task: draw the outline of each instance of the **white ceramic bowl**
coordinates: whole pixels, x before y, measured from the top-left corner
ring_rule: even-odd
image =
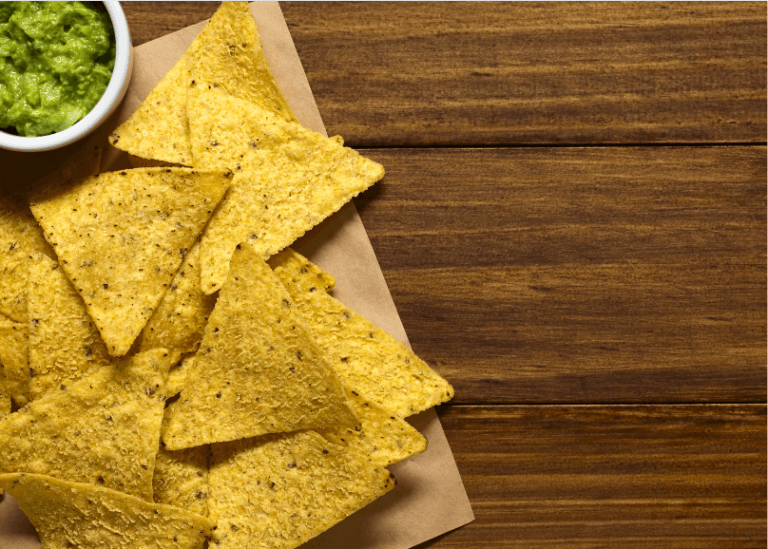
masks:
[[[113,73],[105,92],[93,109],[83,118],[67,129],[50,135],[33,137],[17,136],[0,131],[0,148],[11,150],[29,152],[44,151],[63,147],[76,141],[88,135],[110,116],[116,109],[122,100],[127,90],[132,72],[133,64],[133,54],[128,24],[121,6],[117,0],[102,0],[105,6],[114,28],[116,44],[116,55]]]

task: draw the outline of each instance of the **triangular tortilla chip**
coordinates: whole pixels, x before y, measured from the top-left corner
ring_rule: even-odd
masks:
[[[186,385],[175,407],[163,439],[167,448],[172,450],[272,433],[335,425],[356,427],[357,420],[346,404],[346,398],[340,382],[313,341],[309,338],[289,294],[267,265],[246,243],[233,253],[231,271],[207,326]]]
[[[427,439],[403,419],[369,401],[352,391],[347,391],[348,400],[361,424],[359,429],[346,428],[324,429],[316,431],[326,439],[337,444],[353,448],[368,458],[371,463],[382,467],[386,467],[426,450],[427,446]]]
[[[208,516],[208,502],[209,492],[208,479],[210,446],[206,445],[175,451],[167,450],[162,442],[156,460],[153,478],[154,502],[183,508],[202,516]],[[169,419],[176,401],[167,406],[163,419],[162,432],[167,428]]]
[[[223,2],[208,24],[188,50],[190,62],[191,77],[197,84],[210,85],[227,94],[255,104],[287,121],[295,121],[295,117],[282,94],[264,57],[258,32],[248,2]]]
[[[52,391],[58,391],[61,384],[68,386],[102,366],[110,364],[113,360],[95,325],[87,312],[84,302],[74,289],[57,262],[41,254],[29,268],[28,289],[29,324],[29,375],[30,399],[34,400]]]
[[[454,391],[450,384],[413,353],[410,349],[357,313],[349,309],[324,291],[308,291],[301,278],[294,275],[298,265],[306,265],[309,261],[290,248],[269,261],[275,273],[291,294],[303,316],[308,330],[317,343],[329,358],[345,387],[401,417],[412,415],[449,400],[453,397]]]
[[[152,474],[158,449],[161,424],[166,396],[164,390],[169,364],[166,350],[155,350],[123,360],[112,366],[106,366],[70,386],[61,386],[58,392],[46,395],[0,421],[0,471],[43,474],[70,481],[97,484],[152,501]]]
[[[394,477],[384,468],[370,463],[367,458],[353,449],[331,443],[312,430],[283,435],[273,435],[212,446],[209,507],[211,519],[217,522],[212,544],[221,549],[237,549],[248,547],[279,549],[292,549],[313,538],[392,489],[395,484]]]
[[[41,190],[32,197],[31,210],[44,229],[46,238],[53,247],[66,274],[84,301],[112,356],[121,356],[125,354],[156,308],[182,261],[230,184],[231,174],[207,172],[185,168],[144,168],[103,174],[72,185],[52,185]]]
[[[108,139],[112,145],[137,157],[191,166],[192,158],[186,108],[188,80],[194,78],[215,85],[230,94],[255,103],[287,120],[295,119],[278,87],[263,55],[257,29],[247,2],[223,2],[215,14],[180,59],[145,99],[129,119],[116,129]],[[195,73],[194,77],[190,76],[190,69]]]
[[[207,89],[194,93],[190,88],[190,99],[197,97],[188,108],[195,166],[233,169],[236,175],[230,192],[215,213],[202,238],[202,282],[204,291],[211,293],[219,288],[224,281],[232,251],[239,242],[249,242],[265,259],[281,250],[339,209],[347,202],[382,178],[385,172],[382,166],[320,134],[307,130],[297,123],[286,121],[251,103]]]
[[[0,361],[3,365],[5,374],[8,379],[18,381],[25,381],[29,379],[29,359],[28,336],[28,327],[26,323],[16,322],[6,317],[0,315]],[[26,290],[24,294],[26,297]]]
[[[206,537],[210,534],[215,525],[206,518],[172,506],[149,503],[137,498],[98,486],[64,481],[41,475],[17,473],[0,475],[0,484],[18,501],[19,505],[38,533],[43,549],[63,549],[68,548],[89,549],[202,549]]]
[[[0,199],[0,313],[17,322],[27,323],[26,289],[27,271],[33,255],[44,253],[54,259],[55,254],[44,238],[42,230],[30,211],[28,201],[20,193]]]
[[[112,132],[108,139],[112,146],[141,158],[181,165],[191,166],[192,159],[186,110],[187,67],[188,60],[185,54],[162,79],[127,120]]]
[[[195,352],[200,344],[204,328],[215,304],[215,297],[207,295],[202,291],[200,273],[200,245],[197,241],[187,254],[157,308],[137,339],[136,344],[142,351],[157,348],[173,349],[183,353]]]
[[[316,291],[330,292],[335,286],[335,280],[333,276],[291,248],[286,249],[270,258],[268,263],[290,292],[312,293]]]

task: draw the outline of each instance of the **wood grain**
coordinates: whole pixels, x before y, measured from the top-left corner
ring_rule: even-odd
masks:
[[[219,6],[221,2],[185,1],[151,2],[140,1],[121,2],[121,4],[129,25],[133,45],[137,46],[210,18]]]
[[[322,3],[286,2],[281,5],[329,133],[340,133],[351,146],[622,143],[765,142],[766,136],[766,12],[764,3],[557,3],[510,2],[479,5],[472,3]]]
[[[382,182],[356,201],[364,223],[415,351],[455,384],[457,403],[763,402],[766,395],[766,147],[595,147],[591,148],[377,149],[362,152],[385,166],[387,174]]]
[[[582,549],[628,547],[648,549],[765,547],[766,533],[766,406],[760,405],[654,406],[480,406],[442,407],[440,417],[474,508],[476,522],[420,547],[441,548],[519,547],[529,549],[563,547]]]
[[[605,143],[766,142],[766,17],[764,3],[507,3],[479,5],[474,3],[284,2],[281,6],[329,133],[342,135],[351,146],[562,144]],[[215,2],[124,3],[135,45],[210,17],[217,7]]]
[[[423,545],[421,549],[509,547],[538,548],[743,548],[766,547],[766,147],[766,131],[766,3],[287,3],[281,5],[327,128],[387,167],[387,177],[356,201],[415,351],[455,384],[457,399],[438,410],[478,520]],[[123,2],[137,45],[212,16],[218,2]],[[652,146],[509,148],[514,145],[639,144]],[[735,144],[740,146],[657,146],[663,144]]]

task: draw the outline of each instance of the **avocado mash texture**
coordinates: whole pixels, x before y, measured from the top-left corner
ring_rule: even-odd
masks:
[[[114,31],[108,14],[82,2],[0,2],[0,127],[6,131],[15,131],[22,136],[42,136],[66,129],[85,116],[97,103],[106,89],[114,67],[115,53]]]

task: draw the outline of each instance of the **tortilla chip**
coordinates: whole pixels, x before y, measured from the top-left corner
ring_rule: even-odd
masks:
[[[313,538],[392,489],[395,484],[394,478],[385,468],[371,464],[367,458],[353,449],[331,443],[312,430],[288,434],[267,436],[212,446],[209,507],[211,519],[217,522],[212,544],[221,549],[238,549],[245,547],[292,549]]]
[[[62,549],[66,548],[95,549],[202,549],[205,539],[212,531],[214,524],[206,518],[171,506],[148,503],[137,498],[98,486],[68,482],[41,475],[16,473],[0,475],[0,483],[18,502],[20,507],[37,531],[41,541],[42,549]]]
[[[164,390],[169,364],[166,350],[155,350],[123,360],[114,365],[102,367],[93,374],[69,386],[62,385],[58,392],[46,395],[0,421],[0,471],[42,474],[74,482],[83,482],[100,485],[152,501],[152,475],[158,450],[161,424],[166,396]]]
[[[1,419],[11,413],[12,407],[12,401],[7,380],[3,374],[0,374],[0,419]],[[4,490],[0,489],[0,495],[4,494]],[[0,369],[2,369],[2,364],[0,364]]]
[[[186,107],[188,82],[190,78],[201,79],[233,95],[255,103],[287,120],[294,118],[276,83],[263,55],[257,30],[247,2],[223,2],[211,19],[180,59],[145,99],[129,119],[116,129],[109,138],[110,144],[137,157],[183,165],[193,165]],[[195,77],[190,77],[190,69],[194,72]]]
[[[202,516],[208,516],[208,479],[210,446],[206,445],[177,451],[167,450],[162,443],[156,459],[153,479],[154,499],[155,503],[161,503],[183,508]],[[176,402],[168,404],[164,414],[162,432],[166,429],[172,410]]]
[[[321,349],[326,353],[345,387],[401,417],[406,417],[447,401],[453,397],[454,391],[450,384],[420,359],[407,347],[360,315],[350,310],[340,302],[323,291],[308,291],[303,281],[294,275],[297,264],[308,264],[308,260],[293,250],[287,250],[270,261],[275,273],[291,294],[304,318],[307,328]]]
[[[211,293],[219,289],[225,280],[231,254],[237,244],[248,241],[265,259],[281,250],[342,207],[348,201],[383,177],[384,171],[382,166],[320,134],[307,130],[297,123],[288,122],[251,103],[207,89],[196,92],[190,87],[190,100],[188,104],[194,163],[199,166],[233,169],[236,175],[230,192],[215,213],[202,238],[202,283],[204,291]]]
[[[30,321],[28,325],[29,339],[29,377],[30,399],[34,400],[52,391],[58,391],[61,385],[67,386],[113,361],[95,325],[87,312],[84,302],[74,289],[57,262],[39,253],[36,261],[30,266],[27,292]]]
[[[231,182],[231,175],[220,172],[203,172],[186,168],[147,168],[106,173],[72,185],[52,185],[35,193],[30,208],[44,229],[46,238],[56,251],[63,269],[84,301],[112,356],[121,356],[126,353],[158,305],[179,266]]]
[[[195,352],[200,344],[204,328],[215,304],[215,297],[206,295],[201,289],[200,274],[200,245],[197,241],[187,254],[157,308],[137,339],[137,344],[142,351],[157,348],[173,349],[183,353]]]
[[[26,324],[17,322],[0,315],[0,361],[4,366],[5,376],[11,380],[20,381],[24,381],[29,379],[29,359],[28,336],[28,328]]]
[[[27,199],[19,193],[0,200],[0,313],[17,322],[27,323],[26,287],[27,271],[33,255],[44,253],[53,259],[57,256],[45,240],[42,230],[30,211]]]
[[[3,366],[3,371],[6,378],[7,390],[14,404],[18,407],[23,407],[30,401],[29,383],[30,379],[28,336],[28,325],[24,323],[18,323],[0,314],[0,362]],[[26,291],[24,291],[24,300],[26,309]]]
[[[163,437],[166,447],[172,450],[272,433],[336,425],[356,427],[357,421],[348,407],[341,383],[315,344],[306,334],[306,330],[286,290],[267,265],[246,243],[233,253],[232,268],[209,321],[186,386],[182,392]]]
[[[29,401],[29,378],[28,330],[26,324],[18,323],[0,315],[0,364],[2,364],[4,374],[7,378],[8,390],[13,401],[19,406],[25,406]]]
[[[11,399],[12,407],[21,408],[27,405],[30,401],[28,380],[20,381],[6,379],[7,386],[7,390]]]
[[[227,94],[255,104],[287,121],[295,121],[295,117],[282,94],[264,57],[257,29],[248,2],[223,2],[200,35],[200,39],[193,42],[188,51],[189,57],[190,78],[198,84],[209,85]]]
[[[9,389],[8,382],[4,375],[0,375],[0,419],[7,415],[11,413],[12,406],[12,402]],[[2,366],[0,363],[0,369]]]
[[[192,160],[186,111],[187,59],[182,57],[147,96],[135,112],[109,136],[109,143],[119,149],[142,158],[182,165],[190,166]]]
[[[335,280],[333,276],[291,248],[287,248],[269,259],[268,263],[290,292],[308,292],[312,293],[316,291],[330,292],[335,286]]]
[[[386,467],[426,450],[427,446],[427,439],[404,420],[353,392],[348,390],[347,395],[351,406],[356,415],[360,419],[361,425],[360,429],[341,428],[317,430],[327,440],[339,445],[351,447],[367,457],[370,462],[381,467]]]
[[[166,387],[166,393],[169,399],[170,398],[180,393],[186,385],[189,372],[192,370],[194,361],[194,355],[190,355],[182,358],[181,363],[170,370]]]

